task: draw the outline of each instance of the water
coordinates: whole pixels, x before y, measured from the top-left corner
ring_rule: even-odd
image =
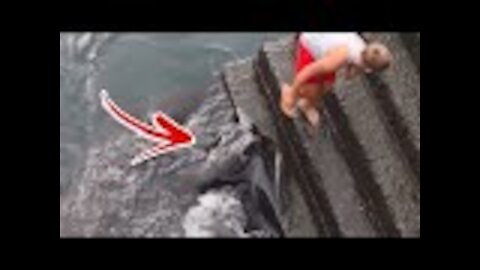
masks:
[[[145,119],[156,110],[162,110],[181,122],[205,97],[206,90],[213,82],[213,74],[219,70],[226,61],[253,55],[257,51],[263,41],[277,38],[284,34],[258,33],[112,33],[60,33],[60,197],[65,196],[78,182],[83,177],[92,175],[87,158],[92,155],[90,149],[104,145],[124,131],[119,127],[100,110],[98,102],[98,93],[103,87],[109,91],[113,99],[132,114]]]

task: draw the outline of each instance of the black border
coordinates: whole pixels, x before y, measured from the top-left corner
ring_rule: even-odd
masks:
[[[271,32],[282,31],[344,30],[393,31],[420,31],[420,4],[413,1],[403,1],[396,3],[389,1],[352,1],[347,3],[333,0],[297,1],[293,3],[265,0],[255,2],[247,0],[236,3],[231,2],[219,1],[213,4],[198,1],[194,2],[171,2],[167,6],[160,1],[152,1],[145,3],[130,4],[110,1],[89,10],[78,9],[78,3],[73,7],[64,7],[68,9],[60,12],[59,31],[163,31],[167,32],[198,31],[220,32],[231,31],[267,31]],[[53,127],[43,134],[46,141],[53,140]],[[53,109],[53,97],[45,101],[46,109]],[[39,160],[46,162],[45,167],[51,168],[51,162],[46,159]],[[429,235],[424,228],[424,233],[421,237]],[[423,93],[428,93],[425,87]],[[426,148],[431,149],[428,143]],[[424,217],[423,227],[426,224]],[[332,244],[331,240],[328,245]]]
[[[358,31],[363,30],[400,31],[419,31],[420,21],[421,3],[409,0],[401,1],[360,1],[314,0],[278,1],[273,0],[209,1],[149,1],[141,0],[134,3],[120,1],[116,2],[108,1],[96,4],[92,7],[83,8],[77,3],[72,7],[65,6],[60,14],[60,31],[82,31],[86,30],[109,31],[275,31],[342,30]]]

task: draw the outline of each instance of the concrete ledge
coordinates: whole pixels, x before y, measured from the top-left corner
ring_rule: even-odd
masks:
[[[349,168],[347,163],[338,148],[338,139],[334,142],[332,118],[327,117],[325,120],[325,128],[320,131],[317,138],[309,136],[306,131],[305,123],[300,119],[294,121],[294,130],[289,132],[299,133],[300,141],[308,156],[311,161],[313,169],[322,177],[317,179],[315,184],[319,189],[324,190],[329,202],[342,235],[353,237],[365,237],[394,235],[394,233],[385,229],[381,225],[380,218],[376,209],[370,206],[362,196],[366,197],[365,192],[362,194],[357,190],[363,190],[358,185],[354,175],[356,171]],[[265,44],[264,49],[273,72],[274,73],[277,86],[283,81],[290,81],[292,73],[293,53],[293,38],[287,38],[278,42]],[[274,106],[278,105],[279,89],[278,93],[274,93]]]
[[[376,105],[374,100],[369,94],[371,90],[359,80],[351,82],[339,81],[338,85],[333,94],[339,102],[341,109],[348,119],[347,123],[361,146],[366,159],[369,161],[370,169],[376,182],[380,187],[394,218],[397,227],[403,236],[418,236],[420,228],[419,189],[415,175],[392,136],[385,115]],[[327,103],[327,109],[331,108]],[[335,109],[330,112],[335,113]]]
[[[363,35],[368,39],[380,41],[385,44],[392,50],[395,60],[391,68],[387,71],[377,75],[367,76],[365,82],[370,85],[366,86],[373,90],[372,95],[376,98],[393,127],[397,133],[398,137],[409,141],[408,144],[404,143],[406,153],[412,155],[416,155],[415,159],[419,162],[420,144],[420,76],[409,56],[408,50],[403,46],[402,35],[410,35],[408,34],[378,33],[364,33]],[[419,163],[413,166],[419,167]],[[407,153],[413,151],[417,153]]]
[[[415,32],[417,33],[401,33],[400,36],[405,46],[408,50],[417,68],[419,75],[421,70],[420,63],[420,57],[421,59],[420,50],[420,32]]]
[[[225,66],[223,74],[224,82],[235,107],[240,121],[251,121],[262,135],[271,139],[278,145],[284,145],[283,138],[278,136],[277,128],[274,114],[270,109],[270,107],[265,97],[258,88],[253,65],[253,59],[246,59],[243,61],[230,63]],[[278,175],[278,181],[274,187],[265,187],[264,190],[271,190],[267,195],[273,204],[282,224],[282,228],[288,237],[316,237],[317,233],[312,223],[311,218],[303,197],[300,192],[294,175],[285,171],[289,167],[283,166],[281,175]],[[278,193],[272,191],[276,191],[280,189]]]
[[[266,101],[259,91],[254,76],[253,63],[253,59],[250,58],[240,62],[234,62],[227,64],[224,68],[223,76],[236,110],[239,117],[245,116],[249,118],[244,121],[252,121],[258,129],[260,133],[278,143],[278,140],[271,113],[268,109]]]
[[[299,154],[310,160],[301,166],[309,166],[319,176],[314,178],[315,188],[322,190],[342,234],[351,235],[418,236],[420,232],[420,196],[417,175],[398,140],[399,135],[389,122],[389,116],[379,104],[379,100],[373,93],[378,90],[362,78],[351,82],[340,81],[336,90],[326,101],[326,119],[325,129],[316,142],[307,137],[302,121],[296,120],[288,127],[289,136],[295,137],[301,147],[296,148]],[[269,84],[270,106],[278,108],[279,86],[282,81],[290,81],[292,76],[293,50],[293,38],[286,38],[276,42],[266,43],[264,47],[264,56],[275,78]],[[404,82],[393,77],[412,79],[405,72],[405,62],[401,62],[394,70],[399,73],[387,79],[401,92],[394,95],[401,112],[396,114],[411,120],[408,131],[419,138],[419,121],[415,121],[417,109],[415,98],[404,94],[419,91],[419,81],[415,79],[409,82]],[[389,41],[394,42],[395,48],[401,53],[406,51],[401,45],[400,39]],[[403,56],[401,61],[409,61],[410,58]],[[347,217],[346,213],[356,213]],[[282,122],[289,121],[280,117]],[[259,55],[259,63],[263,55]]]
[[[328,195],[322,187],[322,177],[315,168],[314,164],[315,162],[309,155],[306,149],[305,141],[298,129],[297,123],[286,118],[280,111],[278,106],[280,90],[278,78],[281,76],[286,76],[290,75],[287,69],[277,69],[276,63],[288,67],[292,64],[291,59],[284,59],[294,55],[283,54],[283,48],[291,44],[292,38],[287,38],[277,43],[269,43],[265,44],[265,48],[260,53],[257,60],[257,73],[261,81],[261,89],[268,98],[271,110],[276,112],[276,118],[284,138],[289,147],[283,154],[292,158],[292,170],[296,177],[302,193],[306,201],[320,236],[335,237],[343,234],[340,229],[329,199]],[[272,61],[278,61],[273,64]]]

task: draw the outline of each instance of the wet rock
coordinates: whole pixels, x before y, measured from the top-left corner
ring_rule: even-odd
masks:
[[[87,155],[86,163],[71,189],[60,197],[60,237],[186,237],[192,236],[238,237],[266,237],[273,234],[262,228],[264,221],[251,221],[250,212],[255,206],[249,208],[246,213],[243,208],[245,200],[253,200],[249,193],[252,176],[242,171],[247,169],[253,157],[248,156],[250,145],[258,144],[259,138],[252,131],[252,126],[247,123],[235,122],[235,112],[225,92],[217,84],[209,90],[209,96],[185,124],[196,134],[199,143],[193,147],[162,156],[137,167],[129,167],[130,158],[149,145],[123,130],[117,137],[112,137],[104,144],[91,148]]]

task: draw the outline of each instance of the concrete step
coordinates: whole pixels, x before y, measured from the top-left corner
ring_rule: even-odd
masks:
[[[369,32],[362,34],[366,39],[379,41],[385,44],[391,49],[395,59],[390,69],[378,75],[369,75],[365,77],[364,83],[368,84],[368,88],[378,108],[383,111],[391,133],[395,138],[409,165],[415,174],[415,177],[420,181],[420,76],[415,63],[410,56],[409,49],[416,51],[415,46],[419,51],[419,43],[412,41],[408,50],[404,44],[402,36],[408,36],[407,39],[415,39],[416,33],[373,33]]]
[[[264,96],[258,91],[258,87],[254,79],[253,64],[253,58],[248,58],[241,61],[231,62],[225,65],[222,78],[230,95],[239,118],[245,117],[249,119],[238,119],[241,121],[252,121],[258,129],[261,134],[273,140],[278,144],[278,141],[273,119],[269,110]]]
[[[265,136],[274,141],[276,145],[284,145],[282,136],[278,136],[278,128],[275,119],[275,114],[271,111],[266,99],[259,89],[254,75],[253,63],[253,59],[249,58],[242,61],[229,63],[225,67],[223,71],[223,78],[225,86],[231,98],[240,121],[248,121],[253,123],[261,135]],[[280,217],[282,228],[288,237],[313,237],[317,235],[312,219],[302,196],[299,190],[294,174],[288,173],[284,173],[278,177],[278,181],[274,187],[264,187],[263,190],[267,190],[278,191],[267,195],[276,207],[277,216]]]
[[[375,231],[378,235],[399,236],[418,236],[420,223],[419,196],[419,186],[415,184],[415,175],[393,137],[384,113],[375,102],[367,85],[358,80],[347,83],[341,80],[336,90],[325,101],[326,123],[323,136],[309,140],[304,137],[299,139],[314,171],[320,176],[314,181],[324,191],[342,235],[351,235]],[[266,44],[259,58],[259,64],[262,65],[262,56],[268,64],[263,63],[265,69],[271,68],[276,80],[269,83],[273,103],[278,105],[279,91],[279,84],[284,81],[290,82],[292,75],[293,44],[291,37],[278,42]],[[302,135],[302,122],[295,120],[290,130]],[[349,173],[335,176],[335,171],[339,172],[341,167],[348,168]],[[368,220],[362,228],[358,220]],[[356,213],[356,221],[353,216],[346,213]],[[342,191],[350,196],[340,196]],[[325,134],[331,134],[330,141]],[[332,156],[332,152],[341,153]],[[358,209],[366,209],[363,213]],[[342,209],[343,204],[348,206]],[[319,207],[316,211],[321,211]]]
[[[361,198],[355,187],[355,181],[347,165],[334,145],[332,135],[329,129],[322,129],[315,139],[308,134],[304,121],[300,120],[290,121],[282,116],[277,106],[280,92],[278,82],[288,81],[291,74],[291,64],[293,60],[292,47],[293,43],[290,37],[281,42],[265,43],[264,51],[260,53],[258,61],[258,69],[259,75],[269,79],[263,89],[270,98],[270,105],[279,115],[277,119],[285,123],[288,128],[284,131],[286,137],[297,138],[298,146],[294,149],[297,156],[302,157],[299,161],[303,169],[311,171],[310,184],[306,188],[317,189],[316,194],[322,196],[320,200],[323,204],[319,207],[314,205],[310,211],[321,215],[325,215],[334,221],[330,223],[330,232],[336,232],[334,236],[357,237],[371,237],[383,234],[375,226],[375,216],[371,214]],[[325,125],[330,126],[328,118]]]
[[[411,57],[415,64],[418,70],[419,75],[420,73],[420,32],[414,32],[410,33],[400,33],[400,36],[405,46],[409,52],[411,56]]]
[[[371,211],[364,203],[357,189],[355,180],[345,161],[335,145],[331,127],[332,124],[330,119],[326,118],[323,123],[327,128],[320,130],[316,137],[311,137],[308,133],[305,122],[301,119],[293,121],[294,130],[288,132],[298,133],[304,150],[308,156],[314,169],[320,177],[315,182],[319,189],[323,189],[327,197],[341,235],[347,237],[371,237],[379,235],[387,235],[375,226],[378,222],[375,215]],[[264,54],[259,57],[260,62],[263,62],[264,68],[273,70],[273,75],[275,79],[274,85],[270,85],[268,90],[273,97],[274,106],[277,106],[279,98],[279,82],[291,80],[293,57],[293,41],[290,37],[280,42],[267,43],[264,47]],[[268,70],[264,70],[261,72],[269,72]]]
[[[320,175],[316,172],[311,160],[306,151],[299,133],[295,132],[296,128],[294,123],[285,118],[278,108],[279,92],[271,89],[277,82],[276,78],[270,71],[266,58],[261,51],[255,65],[256,78],[262,92],[267,98],[270,110],[274,113],[274,118],[276,122],[279,137],[283,138],[282,143],[279,145],[285,157],[288,168],[295,177],[299,186],[300,190],[312,217],[312,220],[317,231],[317,236],[326,237],[337,237],[341,236],[335,217],[331,208],[330,203],[324,190],[320,188],[317,184],[320,180]]]
[[[372,192],[372,198],[377,197],[376,202],[382,208],[380,199],[384,197],[389,211],[381,211],[385,214],[391,213],[396,227],[402,237],[417,237],[420,233],[420,202],[419,181],[415,172],[399,145],[398,136],[391,127],[388,116],[378,103],[373,93],[382,89],[373,89],[371,84],[366,84],[363,77],[349,82],[343,80],[339,81],[326,107],[334,117],[343,115],[346,120],[341,122],[337,121],[339,128],[344,130],[340,135],[351,133],[352,136],[344,136],[345,139],[350,140],[353,146],[358,145],[352,149],[355,154],[348,156],[364,161],[358,164],[366,164],[362,170],[366,174],[372,177],[365,177],[362,181],[373,178],[375,185],[368,183],[373,191],[380,189],[383,196],[379,196],[376,192]],[[396,91],[404,91],[401,87]],[[390,85],[389,88],[397,88]]]

